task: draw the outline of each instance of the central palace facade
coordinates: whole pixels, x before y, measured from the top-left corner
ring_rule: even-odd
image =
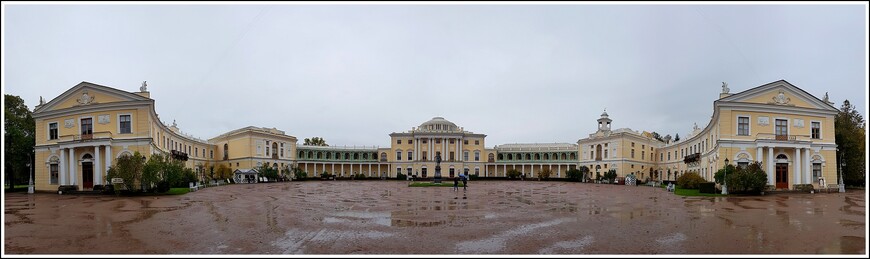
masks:
[[[624,128],[612,129],[612,121],[606,111],[597,120],[597,131],[573,143],[547,143],[505,144],[486,147],[486,135],[469,131],[441,117],[435,117],[405,132],[391,132],[389,147],[306,146],[297,143],[297,138],[279,129],[250,126],[234,130],[206,140],[183,133],[174,122],[170,125],[161,121],[154,108],[155,103],[144,84],[136,93],[86,82],[80,83],[48,102],[40,101],[33,114],[36,125],[36,153],[35,186],[38,191],[56,191],[60,185],[73,185],[81,191],[107,184],[106,171],[118,157],[138,152],[147,157],[160,153],[184,158],[186,166],[195,170],[202,178],[210,167],[223,164],[234,170],[244,170],[266,165],[276,168],[298,167],[314,178],[324,172],[341,176],[362,174],[368,177],[395,177],[398,173],[427,177],[434,177],[435,157],[442,156],[442,176],[453,177],[463,172],[480,177],[505,177],[508,170],[515,169],[529,177],[537,177],[542,170],[549,169],[553,178],[565,178],[568,170],[584,166],[590,168],[591,176],[613,169],[620,178],[633,173],[640,179],[674,179],[685,172],[695,172],[711,182],[715,172],[728,162],[742,165],[759,161],[768,175],[768,184],[778,189],[793,189],[795,184],[817,184],[821,181],[836,182],[836,147],[834,135],[834,118],[838,111],[827,99],[827,93],[822,100],[783,80],[779,80],[734,94],[724,85],[719,97],[713,101],[713,114],[705,127],[694,127],[690,135],[678,141],[656,139],[649,133]]]

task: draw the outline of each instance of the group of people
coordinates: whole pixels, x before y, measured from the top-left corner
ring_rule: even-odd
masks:
[[[460,177],[454,178],[454,191],[458,191],[458,186],[460,179],[463,183],[463,190],[467,190],[467,183],[468,177],[464,173],[460,173],[459,176]]]

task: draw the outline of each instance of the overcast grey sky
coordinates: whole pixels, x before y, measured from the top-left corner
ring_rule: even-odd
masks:
[[[324,137],[330,145],[389,145],[389,133],[405,131],[439,115],[472,132],[487,134],[487,147],[508,143],[575,142],[596,130],[596,120],[605,107],[615,126],[685,136],[696,122],[701,128],[708,123],[723,80],[733,93],[783,79],[821,98],[827,91],[838,108],[847,97],[866,117],[867,5],[857,5],[251,5],[5,5],[3,16],[4,70],[3,93],[21,96],[32,109],[42,95],[48,101],[83,80],[133,92],[145,79],[163,123],[177,122],[182,130],[204,140],[244,126],[276,127],[302,140],[314,136]]]

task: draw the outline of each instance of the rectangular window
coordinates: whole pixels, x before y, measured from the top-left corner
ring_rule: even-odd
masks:
[[[93,134],[92,118],[83,118],[85,119],[81,119],[81,134],[84,135],[89,135]]]
[[[641,158],[642,160],[645,159],[645,151],[641,151]]]
[[[401,167],[397,167],[396,172],[397,170],[397,175],[402,173],[402,168]]]
[[[635,147],[635,143],[633,141],[631,144],[631,147]]]
[[[475,154],[475,161],[479,161],[480,155],[480,153],[476,151]]]
[[[787,124],[787,120],[777,119],[775,121],[775,133],[779,141],[780,137],[778,136],[787,136],[788,134]]]
[[[821,164],[819,163],[813,163],[812,167],[813,177],[812,181],[814,182],[818,182],[818,180],[821,176]]]
[[[435,139],[435,143],[438,144],[442,143],[441,142],[441,140],[442,139],[439,138]]]
[[[427,151],[422,151],[421,155],[422,160],[428,160],[428,155]]]
[[[738,117],[738,135],[744,136],[748,136],[749,134],[749,117]]]
[[[413,160],[413,151],[408,151],[408,159],[406,159],[410,161]]]
[[[671,152],[668,152],[668,160],[671,160]]]
[[[454,139],[450,139],[449,142],[449,144],[454,144]]]
[[[280,156],[283,157],[284,157],[284,150],[282,147],[280,150]]]
[[[428,142],[428,140],[427,139],[423,139],[422,142],[423,144],[427,144]]]
[[[811,122],[811,137],[814,139],[820,139],[820,122]]]
[[[51,140],[58,139],[58,123],[50,123],[49,126],[49,139]]]
[[[451,152],[453,151],[449,152],[449,160],[451,161],[455,160],[454,159],[455,152]]]
[[[214,155],[213,157],[213,150],[209,150],[209,158],[213,159]]]
[[[466,145],[468,145],[468,140],[464,140],[463,144]]]
[[[131,115],[121,115],[119,120],[120,126],[120,133],[124,134],[125,133],[131,133]]]
[[[401,139],[397,139],[397,144],[402,144],[402,140]]]
[[[396,154],[396,160],[398,161],[402,160],[401,159],[402,152],[401,151],[397,151]]]
[[[413,139],[409,139],[408,142],[408,144],[413,144]]]
[[[50,164],[50,184],[58,184],[58,164]]]
[[[479,145],[479,140],[475,140],[475,145]]]
[[[195,156],[198,157],[198,148],[199,147],[195,148]]]
[[[635,151],[633,148],[631,151],[631,158],[635,158]]]
[[[642,145],[642,149],[645,149],[645,145]]]
[[[467,161],[469,160],[468,156],[469,158],[469,153],[466,151],[464,151],[463,156],[463,161]]]

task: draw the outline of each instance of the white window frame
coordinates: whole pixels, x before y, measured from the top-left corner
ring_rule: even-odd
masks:
[[[120,113],[118,114],[117,115],[117,129],[119,134],[133,134],[133,115],[130,113]],[[130,132],[128,133],[122,133],[121,130],[121,116],[130,116]]]
[[[57,140],[59,139],[59,135],[60,129],[58,120],[53,122],[49,122],[46,124],[47,134],[47,140]],[[51,127],[50,129],[51,124],[56,124],[57,134],[57,138],[53,139],[51,139]]]
[[[811,120],[810,123],[810,138],[813,139],[812,136],[812,124],[814,123],[818,123],[819,125],[819,138],[816,139],[822,139],[822,123],[821,121]]]
[[[480,161],[480,151],[475,151],[475,161]]]
[[[786,128],[785,126],[786,131],[785,135],[789,136],[791,135],[790,130],[791,125],[790,120],[789,118],[783,117],[774,117],[772,123],[771,122],[772,128],[772,132],[775,137],[776,135],[776,120],[785,120],[786,122]]]
[[[398,150],[394,151],[396,152],[396,161],[401,161],[402,159],[402,150]]]
[[[92,134],[94,134],[94,127],[95,129],[94,122],[95,124],[94,116],[82,116],[78,118],[78,132],[80,136],[82,133],[82,120],[86,118],[90,118],[92,123],[91,126],[92,126],[91,133]]]
[[[752,129],[752,116],[750,115],[738,114],[737,116],[736,114],[735,125],[735,136],[751,136]],[[739,119],[744,117],[748,119],[748,124],[747,135],[741,135],[740,132],[740,121]]]

